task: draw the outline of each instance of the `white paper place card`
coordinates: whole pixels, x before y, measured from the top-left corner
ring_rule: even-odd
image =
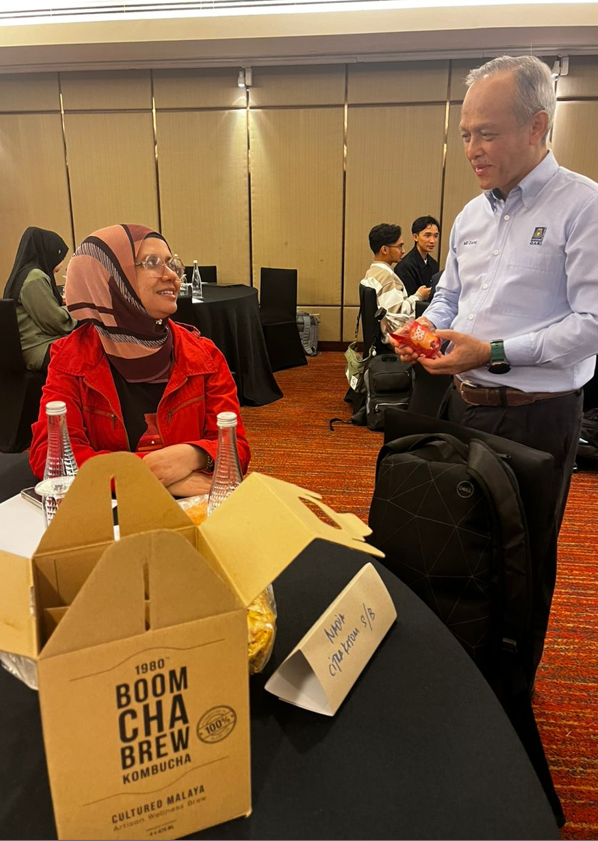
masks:
[[[315,712],[331,716],[336,713],[349,691],[397,617],[395,606],[382,580],[372,564],[368,563],[357,574],[312,627],[265,685],[266,690],[277,695],[280,699]]]

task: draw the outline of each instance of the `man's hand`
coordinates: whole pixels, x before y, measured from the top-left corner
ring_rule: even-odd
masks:
[[[490,356],[490,343],[482,341],[469,335],[446,329],[448,330],[437,330],[436,335],[443,341],[447,340],[453,343],[449,353],[430,359],[420,356],[418,360],[427,371],[434,374],[445,374],[452,375],[484,366],[488,363]]]
[[[418,288],[416,293],[422,301],[426,301],[429,297],[431,292],[431,287],[422,286]]]
[[[164,486],[168,487],[188,477],[193,471],[202,469],[207,461],[205,453],[197,447],[189,444],[176,444],[148,453],[144,458],[144,462]]]
[[[212,480],[212,476],[200,473],[192,473],[184,479],[167,486],[167,490],[174,496],[185,497],[208,494],[211,488]]]

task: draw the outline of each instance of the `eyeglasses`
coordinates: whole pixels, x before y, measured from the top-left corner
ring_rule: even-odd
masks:
[[[386,247],[391,248],[396,248],[404,252],[405,248],[404,242],[399,244],[386,244]]]
[[[185,267],[181,260],[175,256],[166,261],[157,255],[151,254],[145,257],[134,266],[142,267],[153,277],[158,278],[163,276],[165,267],[177,275],[181,279],[185,273]]]

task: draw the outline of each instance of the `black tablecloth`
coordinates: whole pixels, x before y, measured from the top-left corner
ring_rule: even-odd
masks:
[[[268,357],[260,320],[257,290],[251,287],[242,285],[223,286],[212,284],[203,284],[203,302],[193,301],[189,298],[179,298],[176,319],[196,325],[203,335],[212,340],[224,355],[231,370],[235,372],[239,388],[240,397],[242,405],[259,406],[268,404],[283,396],[273,375]]]
[[[221,839],[360,839],[364,838],[391,839],[556,839],[560,837],[551,811],[529,761],[499,703],[461,647],[429,609],[386,569],[377,566],[394,600],[399,618],[334,718],[328,718],[283,703],[262,689],[266,679],[369,557],[319,541],[306,550],[275,583],[279,617],[276,651],[264,674],[251,678],[253,815],[209,829],[193,837]],[[0,673],[0,837],[20,839],[56,838],[43,755],[37,695],[6,673]]]

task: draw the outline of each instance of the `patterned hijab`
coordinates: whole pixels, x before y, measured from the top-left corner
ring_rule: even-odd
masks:
[[[49,278],[53,293],[58,304],[62,306],[63,302],[54,277],[54,270],[64,259],[68,251],[68,246],[59,235],[51,231],[35,227],[28,227],[21,238],[13,267],[8,279],[4,292],[4,298],[11,298],[18,301],[22,287],[29,273],[36,268],[41,269],[45,275]]]
[[[128,382],[155,382],[168,380],[172,363],[173,343],[172,332],[166,319],[157,320],[148,314],[140,301],[135,264],[142,242],[149,237],[165,240],[160,234],[140,225],[115,225],[97,231],[85,239],[75,252],[68,265],[65,289],[65,296],[68,309],[79,322],[89,322],[94,325],[109,361]]]

